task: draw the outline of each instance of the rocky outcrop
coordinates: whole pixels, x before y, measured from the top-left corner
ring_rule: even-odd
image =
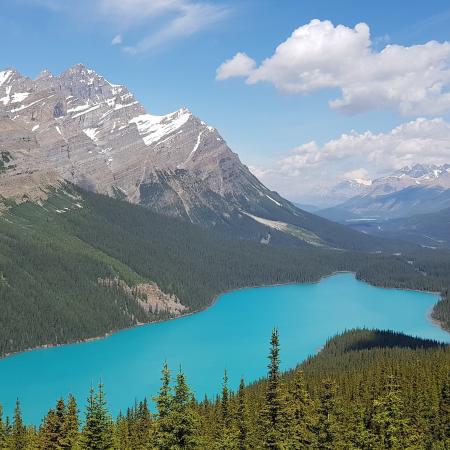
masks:
[[[165,293],[158,287],[156,283],[142,283],[132,287],[128,286],[124,281],[117,278],[99,278],[98,283],[103,286],[110,288],[113,287],[120,290],[128,297],[135,300],[139,306],[147,312],[150,312],[155,314],[166,313],[173,316],[178,316],[187,311],[188,307],[182,304],[178,298],[174,295]]]

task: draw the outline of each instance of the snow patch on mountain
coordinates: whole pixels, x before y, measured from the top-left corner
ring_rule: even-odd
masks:
[[[161,116],[146,114],[139,115],[128,122],[131,124],[135,124],[141,137],[143,138],[145,144],[148,146],[160,140],[167,135],[172,133],[184,125],[192,115],[187,109],[181,109],[180,110],[170,114]]]
[[[201,137],[205,130],[201,130],[197,138],[197,140],[193,149],[189,155],[188,159],[192,157],[195,154],[199,147],[201,141]]]
[[[11,76],[13,73],[13,71],[11,70],[0,71],[0,86],[4,85]]]
[[[96,128],[86,128],[88,129],[83,129],[83,133],[85,133],[89,138],[95,142],[97,141],[96,134],[98,133],[98,129]]]

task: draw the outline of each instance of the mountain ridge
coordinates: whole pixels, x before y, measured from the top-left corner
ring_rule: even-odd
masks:
[[[0,188],[3,196],[23,200],[43,201],[49,187],[57,187],[69,182],[91,191],[104,194],[144,206],[170,216],[179,217],[207,228],[215,228],[233,236],[258,241],[265,244],[280,242],[286,245],[318,245],[333,248],[360,248],[366,250],[379,250],[383,245],[380,241],[305,212],[266,187],[256,178],[229,147],[215,128],[206,124],[186,108],[161,116],[149,114],[134,96],[125,86],[110,83],[107,79],[79,63],[56,76],[44,70],[34,81],[15,70],[0,71],[0,153],[2,160],[0,175]]]
[[[370,183],[355,189],[350,188],[348,192],[357,194],[334,206],[317,211],[318,214],[331,220],[344,223],[362,219],[392,219],[411,216],[417,214],[435,213],[450,206],[450,164],[435,165],[431,164],[417,164],[410,166],[406,166],[386,176],[374,180]]]
[[[405,166],[388,174],[372,178],[346,178],[319,195],[321,199],[319,203],[323,206],[319,209],[326,209],[335,207],[355,197],[373,196],[390,194],[412,186],[418,186],[445,189],[450,189],[450,164],[423,164],[418,163]]]

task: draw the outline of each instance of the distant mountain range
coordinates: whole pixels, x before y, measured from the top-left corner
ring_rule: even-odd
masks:
[[[408,217],[394,219],[380,220],[371,220],[355,221],[349,222],[349,226],[356,230],[376,236],[407,241],[420,245],[423,247],[435,249],[440,248],[450,248],[450,207],[433,213],[415,215]]]
[[[380,241],[302,210],[266,187],[257,179],[230,149],[217,130],[196,117],[186,108],[161,116],[149,114],[125,86],[111,83],[102,76],[79,64],[56,76],[45,70],[34,81],[12,69],[0,72],[0,189],[1,197],[42,202],[50,189],[70,182],[85,189],[144,206],[169,216],[181,218],[204,227],[212,228],[224,234],[271,244],[376,250],[384,245]]]
[[[367,219],[389,219],[436,212],[450,207],[450,164],[439,165],[431,165],[417,164],[411,167],[405,167],[387,176],[371,181],[366,180],[362,182],[354,181],[343,182],[335,188],[336,198],[346,196],[350,198],[335,206],[318,211],[318,215],[340,222],[348,222]]]

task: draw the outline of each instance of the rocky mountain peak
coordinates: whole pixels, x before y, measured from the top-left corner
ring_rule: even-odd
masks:
[[[2,147],[18,148],[13,157],[19,182],[21,176],[26,178],[29,171],[58,174],[56,178],[70,181],[92,190],[113,195],[117,193],[132,202],[145,204],[157,208],[171,196],[177,196],[177,211],[194,219],[195,214],[189,212],[201,208],[210,208],[214,196],[232,196],[226,203],[238,197],[261,199],[267,190],[256,180],[228,147],[216,129],[199,119],[186,107],[165,115],[149,114],[125,86],[112,84],[94,71],[80,63],[55,76],[46,70],[34,81],[22,77],[20,82],[8,87],[5,97],[0,99],[1,116],[15,124],[12,140],[3,142]],[[148,197],[149,187],[156,184],[165,184],[164,198]],[[3,71],[1,81],[7,82],[12,75]],[[38,182],[49,177],[34,177]]]
[[[52,72],[47,69],[44,69],[44,70],[40,72],[41,73],[37,76],[36,80],[41,80],[51,78],[53,78],[53,76]]]
[[[339,246],[338,239],[347,246],[346,230],[300,210],[276,193],[266,188],[241,162],[237,154],[233,153],[217,130],[197,117],[186,107],[165,115],[149,114],[125,86],[112,84],[102,76],[80,63],[57,75],[45,72],[34,81],[19,75],[11,82],[12,73],[5,71],[0,74],[0,155],[5,156],[0,173],[0,191],[3,197],[23,200],[43,201],[49,188],[70,182],[85,189],[105,194],[147,207],[164,214],[174,216],[244,238],[254,239],[264,244],[278,242],[303,246],[307,243],[316,246],[328,245]]]

